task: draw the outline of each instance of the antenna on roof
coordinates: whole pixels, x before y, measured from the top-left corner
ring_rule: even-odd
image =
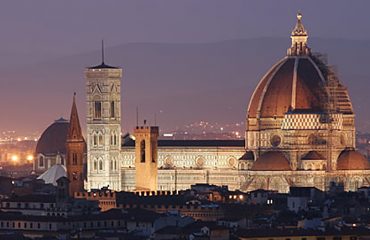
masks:
[[[104,64],[104,40],[102,40],[102,45],[101,48],[102,46],[101,52],[102,50],[102,64]]]
[[[136,106],[136,126],[139,126],[139,108],[140,107]]]

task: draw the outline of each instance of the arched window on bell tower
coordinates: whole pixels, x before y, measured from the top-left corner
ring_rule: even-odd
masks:
[[[103,170],[103,163],[101,159],[99,162],[99,170]]]
[[[140,144],[140,162],[144,163],[145,161],[145,140],[142,140]]]
[[[111,101],[110,106],[110,117],[113,118],[115,117],[115,102],[113,101]]]
[[[102,103],[99,101],[95,101],[94,106],[94,119],[101,119],[102,115]]]

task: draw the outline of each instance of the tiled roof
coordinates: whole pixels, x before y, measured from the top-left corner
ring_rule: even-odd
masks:
[[[100,63],[102,64],[94,66],[87,68],[90,69],[119,69],[118,67],[114,67],[106,64],[104,63]]]
[[[282,152],[278,151],[268,151],[270,152],[263,153],[257,160],[253,165],[251,170],[256,171],[287,171],[291,170],[291,168],[289,162]]]
[[[250,101],[248,112],[248,117],[257,117],[257,113],[262,117],[283,117],[286,112],[288,112],[291,107],[298,109],[298,112],[321,112],[325,109],[324,99],[325,101],[326,92],[323,86],[325,81],[322,73],[310,56],[293,56],[284,58],[269,70],[267,74],[262,78],[253,95]]]
[[[309,152],[301,158],[303,159],[301,160],[323,160],[325,159],[321,154],[316,151],[311,151]]]
[[[339,156],[337,162],[337,170],[368,170],[370,169],[370,165],[368,160],[360,153],[354,150],[344,150]]]
[[[56,202],[56,198],[55,195],[45,194],[32,194],[30,195],[18,196],[10,197],[12,198],[1,200],[4,202],[33,202],[48,203],[52,203]]]
[[[244,147],[244,140],[158,140],[158,146],[161,147]],[[135,145],[135,141],[131,139],[124,141],[123,147],[134,147]]]
[[[38,141],[36,148],[36,153],[41,153],[45,155],[58,153],[65,154],[66,152],[66,141],[69,127],[69,123],[68,121],[63,119],[59,119],[49,126],[42,134],[39,140]]]

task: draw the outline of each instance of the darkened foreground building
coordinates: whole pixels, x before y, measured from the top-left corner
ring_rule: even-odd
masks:
[[[17,195],[13,193],[1,200],[0,207],[0,238],[2,234],[15,235],[20,239],[23,235],[34,239],[40,237],[70,239],[180,239],[188,240],[201,239],[298,239],[332,240],[341,239],[357,240],[370,237],[370,188],[362,188],[357,192],[343,192],[343,186],[332,185],[329,192],[325,192],[313,187],[293,187],[288,194],[275,191],[263,190],[257,190],[247,193],[236,191],[231,191],[226,187],[203,184],[193,185],[189,190],[178,192],[113,192],[105,188],[91,192],[76,192],[73,197],[69,195],[69,180],[65,177],[61,177],[57,182],[57,187],[50,184],[37,194]]]

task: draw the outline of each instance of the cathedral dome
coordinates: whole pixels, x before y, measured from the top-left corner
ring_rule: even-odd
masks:
[[[61,118],[57,120],[46,129],[42,134],[39,140],[38,141],[36,148],[36,154],[53,155],[59,152],[60,153],[65,154],[66,150],[66,141],[69,127],[69,123],[66,119]]]
[[[307,112],[323,112],[326,94],[324,87],[325,80],[321,71],[318,65],[310,55],[304,56],[287,56],[274,65],[261,80],[254,92],[250,101],[248,109],[248,118],[267,117],[282,117],[291,109]]]
[[[366,170],[370,169],[369,161],[360,153],[354,150],[344,150],[339,156],[337,162],[337,170]]]
[[[282,59],[269,69],[267,73],[262,78],[253,93],[248,106],[247,118],[282,118],[287,112],[296,113],[321,113],[327,111],[329,97],[328,96],[329,78],[337,79],[332,69],[325,64],[318,55],[312,55],[310,49],[307,45],[308,34],[301,21],[303,15],[297,14],[297,23],[292,32],[291,38],[292,42],[290,47],[287,52],[287,56]],[[340,112],[352,114],[352,107],[346,90],[338,81],[330,81],[330,88],[335,86],[336,92],[336,107]]]
[[[291,168],[288,160],[281,151],[269,151],[269,152],[263,153],[257,160],[252,167],[251,170],[256,171],[287,171],[291,170]]]

